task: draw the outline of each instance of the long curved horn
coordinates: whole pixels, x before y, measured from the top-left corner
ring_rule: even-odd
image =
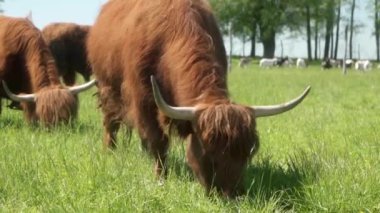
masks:
[[[303,99],[307,96],[311,88],[309,85],[300,96],[288,102],[282,104],[269,106],[251,106],[251,108],[253,108],[255,113],[255,117],[259,117],[270,116],[282,113],[292,109],[300,103],[301,103]]]
[[[158,108],[167,116],[173,119],[185,120],[189,120],[190,121],[194,119],[195,109],[195,107],[173,107],[167,104],[163,98],[160,92],[159,88],[155,79],[154,76],[151,76],[151,81],[155,102]]]
[[[90,88],[95,84],[96,84],[96,79],[94,79],[84,84],[76,86],[69,87],[68,89],[73,95],[74,93],[74,95],[86,90]]]
[[[35,98],[36,98],[35,94],[15,95],[17,94],[12,93],[8,87],[5,81],[2,81],[2,83],[4,90],[10,99],[14,101],[21,102],[35,102]]]

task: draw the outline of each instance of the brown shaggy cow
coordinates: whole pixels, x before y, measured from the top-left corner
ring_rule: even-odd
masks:
[[[2,86],[0,89],[0,98],[9,98],[14,101],[21,102],[21,106],[28,121],[32,122],[36,121],[40,121],[47,126],[52,126],[60,122],[67,122],[76,117],[78,106],[75,94],[88,88],[95,83],[91,82],[83,86],[78,86],[67,89],[61,85],[54,60],[48,47],[45,42],[41,33],[30,21],[24,18],[13,18],[0,16],[0,78]],[[21,95],[16,95],[11,92],[20,93],[24,93]]]
[[[76,72],[80,73],[86,81],[89,81],[91,76],[92,72],[88,63],[86,49],[86,41],[90,26],[86,25],[80,25],[72,23],[53,23],[46,26],[42,31],[44,37],[56,61],[59,73],[62,77],[65,84],[70,86],[74,84],[76,79]]]
[[[209,190],[214,189],[230,198],[241,192],[241,179],[244,171],[253,154],[258,150],[259,144],[255,121],[256,117],[272,115],[286,111],[300,103],[307,93],[308,89],[298,98],[281,106],[255,107],[239,105],[230,101],[227,88],[226,55],[221,35],[209,5],[205,0],[163,0],[159,1],[145,0],[110,0],[102,9],[98,18],[90,33],[87,43],[89,58],[98,82],[101,106],[104,114],[104,143],[106,147],[115,147],[116,134],[122,122],[137,129],[143,145],[155,158],[155,171],[158,176],[165,175],[170,130],[174,130],[183,138],[188,138],[187,162],[201,183]]]

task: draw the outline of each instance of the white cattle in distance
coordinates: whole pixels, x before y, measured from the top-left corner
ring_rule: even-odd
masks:
[[[296,67],[299,68],[306,68],[306,63],[304,59],[300,58],[298,58],[296,62]]]
[[[292,67],[294,64],[294,60],[292,58],[288,58],[287,62],[286,60],[285,62],[285,66]]]
[[[367,71],[372,69],[372,63],[368,60],[360,60],[356,62],[355,65],[355,69],[358,70],[363,71]]]
[[[354,64],[354,60],[350,59],[346,59],[345,64],[347,69],[348,68],[352,68],[353,64]]]
[[[278,65],[278,59],[276,58],[268,59],[270,58],[264,58],[260,60],[259,65],[260,67],[267,68],[273,67]]]

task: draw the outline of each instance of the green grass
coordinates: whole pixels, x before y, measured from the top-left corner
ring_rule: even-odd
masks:
[[[253,104],[258,105],[279,103],[298,96],[308,84],[312,86],[312,91],[302,104],[292,111],[275,117],[261,118],[257,120],[261,143],[260,150],[249,165],[244,182],[248,193],[237,200],[229,201],[217,196],[207,196],[185,164],[185,145],[177,139],[173,139],[169,158],[170,172],[163,186],[154,177],[152,159],[141,150],[138,137],[134,134],[130,143],[126,143],[122,134],[119,134],[119,148],[112,153],[102,150],[102,116],[93,95],[95,88],[80,95],[81,106],[78,121],[72,127],[64,126],[51,130],[25,125],[21,112],[9,110],[3,106],[3,112],[0,117],[0,212],[201,212],[380,212],[380,71],[376,70],[366,73],[351,71],[345,76],[338,70],[322,71],[317,66],[304,69],[289,68],[260,69],[256,64],[240,70],[234,63],[234,69],[229,76],[229,87],[232,99],[236,102],[249,105]]]

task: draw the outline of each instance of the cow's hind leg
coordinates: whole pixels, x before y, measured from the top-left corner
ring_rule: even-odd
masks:
[[[104,115],[103,120],[104,132],[104,136],[103,140],[105,148],[116,148],[116,139],[117,133],[120,127],[122,114],[121,109],[122,104],[120,96],[120,92],[116,89],[109,86],[99,86],[99,95],[100,105]]]

